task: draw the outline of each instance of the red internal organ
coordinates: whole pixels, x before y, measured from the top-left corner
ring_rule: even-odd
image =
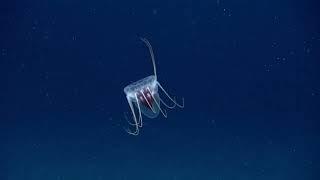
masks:
[[[154,100],[149,90],[147,89],[143,89],[141,93],[140,91],[137,95],[138,101],[146,107],[150,109],[152,108],[153,102]]]

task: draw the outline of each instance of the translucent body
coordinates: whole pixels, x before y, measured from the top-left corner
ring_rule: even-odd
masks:
[[[125,93],[129,99],[135,106],[136,108],[140,107],[142,113],[148,117],[153,118],[157,117],[160,111],[156,104],[157,102],[160,106],[160,101],[158,91],[158,87],[156,79],[157,78],[153,75],[147,77],[133,83],[125,87],[124,90]],[[149,108],[152,107],[153,111]],[[154,101],[152,98],[150,97],[154,97]],[[137,103],[139,103],[139,107],[138,105]],[[137,94],[137,99],[136,97]]]
[[[134,94],[134,92],[136,92],[142,89],[147,87],[152,88],[157,88],[157,84],[156,77],[153,75],[151,75],[147,77],[132,83],[128,85],[124,88],[124,93],[129,96]]]
[[[154,74],[132,83],[128,85],[124,88],[124,92],[126,95],[127,100],[131,110],[133,118],[133,122],[129,122],[129,124],[135,127],[134,131],[127,130],[128,133],[134,135],[139,135],[139,130],[143,125],[142,114],[149,118],[153,118],[157,117],[160,112],[162,113],[164,117],[168,117],[167,116],[166,110],[161,108],[161,103],[167,108],[173,109],[177,106],[183,109],[184,105],[184,100],[181,105],[176,102],[175,99],[170,97],[169,95],[157,80],[156,66],[153,52],[152,48],[150,44],[145,38],[140,39],[146,44],[149,50],[153,64]],[[158,89],[162,90],[163,92],[173,105],[169,105],[164,102],[159,96]],[[134,106],[138,110],[137,115]]]

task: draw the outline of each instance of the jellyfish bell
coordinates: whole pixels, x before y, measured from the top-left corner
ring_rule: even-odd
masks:
[[[158,92],[158,87],[156,81],[156,77],[153,75],[147,77],[133,83],[125,87],[124,90],[125,94],[127,94],[127,98],[129,98],[132,102],[136,108],[140,109],[142,113],[143,114],[149,118],[153,118],[157,117],[160,111],[158,106],[156,105],[159,104],[160,106],[160,100]],[[132,93],[132,92],[136,92],[137,93]]]
[[[135,127],[135,131],[127,130],[128,133],[134,135],[138,135],[140,129],[143,125],[142,114],[149,118],[154,118],[158,116],[160,112],[166,119],[167,115],[166,110],[161,108],[161,103],[167,108],[172,109],[177,106],[183,109],[184,105],[184,99],[182,99],[182,104],[177,103],[175,99],[170,96],[161,85],[158,81],[157,78],[156,68],[154,55],[152,47],[148,40],[144,38],[140,38],[146,45],[148,47],[153,65],[154,75],[151,75],[132,83],[128,85],[124,88],[124,92],[126,95],[127,100],[132,113],[133,118],[133,122],[129,122],[129,124]],[[169,105],[162,100],[158,92],[159,88],[164,94],[174,105]],[[135,112],[135,108],[137,109],[138,113]]]

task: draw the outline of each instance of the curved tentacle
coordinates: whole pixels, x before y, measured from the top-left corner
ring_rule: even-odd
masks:
[[[135,126],[135,131],[132,132],[131,130],[127,129],[126,128],[127,133],[131,134],[132,135],[138,135],[139,133],[139,128],[142,127],[142,120],[141,111],[138,103],[139,118],[138,121],[134,110],[134,108],[132,102],[130,101],[128,97],[127,96],[127,100],[131,110],[133,117],[134,123],[132,123],[128,121],[129,124],[133,126]],[[137,100],[137,95],[136,98]]]
[[[176,106],[175,102],[172,106],[171,106],[167,104],[159,97],[160,100],[162,104],[166,106],[166,107],[170,109],[174,109]],[[148,90],[151,95],[152,93],[149,87],[147,87],[147,91]]]
[[[170,109],[174,109],[177,105],[175,102],[172,106],[170,106],[164,102],[161,98],[159,98],[162,104],[166,106],[166,107]],[[174,98],[174,100],[175,100],[175,99]]]
[[[184,108],[184,98],[182,98],[182,104],[177,103],[175,99],[170,96],[161,85],[158,81],[157,84],[160,88],[172,102],[176,105],[181,108]]]
[[[151,55],[151,59],[153,64],[154,74],[156,80],[157,78],[156,66],[155,59],[153,49],[149,41],[145,38],[140,38],[146,45],[148,47],[150,55]]]
[[[166,110],[162,110],[159,103],[157,102],[155,97],[154,96],[151,92],[149,88],[147,88],[152,97],[158,108],[165,118],[167,118],[167,114]]]
[[[138,124],[138,127],[142,127],[142,115],[140,107],[140,105],[141,104],[137,103],[139,115],[139,117],[138,121],[137,121],[133,123],[128,120],[127,116],[125,116],[126,119],[129,124],[129,125],[136,126],[134,125]],[[136,102],[138,102],[138,99],[136,95]],[[130,110],[133,110],[133,105],[132,104],[132,109]],[[131,112],[133,113],[134,111]]]

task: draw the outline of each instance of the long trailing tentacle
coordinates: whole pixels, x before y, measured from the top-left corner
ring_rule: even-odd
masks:
[[[149,88],[147,88],[152,97],[158,108],[165,118],[167,118],[167,112],[166,111],[161,109],[160,105],[156,100],[156,99],[152,93]]]
[[[158,81],[157,84],[160,88],[172,102],[176,105],[181,108],[184,108],[184,98],[182,98],[182,104],[177,103],[175,99],[170,96],[161,85]]]
[[[151,55],[151,59],[153,64],[154,75],[157,80],[157,77],[156,66],[155,59],[153,49],[149,41],[145,38],[140,38],[146,45],[148,47],[150,55]]]

